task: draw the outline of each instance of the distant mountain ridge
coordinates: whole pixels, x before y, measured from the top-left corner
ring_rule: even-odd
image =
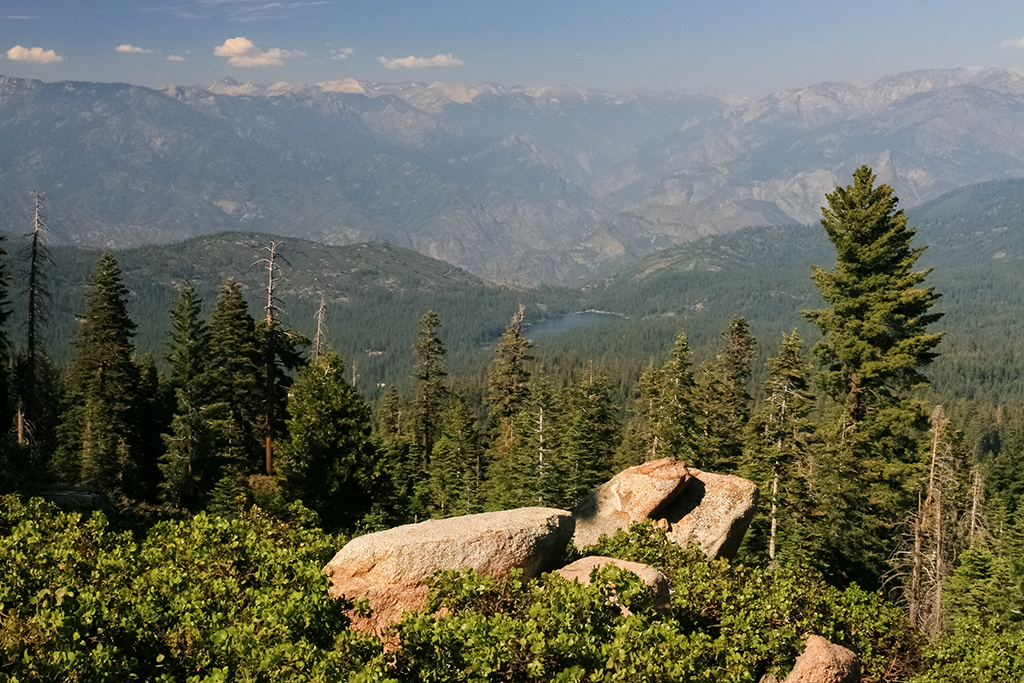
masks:
[[[334,244],[380,241],[412,249],[488,278],[520,284],[578,282],[666,247],[752,225],[815,222],[826,193],[866,162],[908,207],[979,181],[1024,176],[1024,74],[1004,69],[955,69],[901,73],[869,84],[825,83],[746,101],[667,93],[613,93],[572,86],[525,88],[492,84],[380,83],[347,79],[310,85],[237,83],[229,78],[208,87],[170,86],[164,92],[125,84],[49,83],[0,76],[0,230],[23,233],[28,223],[31,189],[44,191],[52,229],[61,242],[118,247],[165,242],[227,230],[266,232]]]

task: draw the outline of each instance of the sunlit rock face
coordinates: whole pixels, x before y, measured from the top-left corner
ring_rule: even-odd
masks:
[[[347,543],[323,569],[331,578],[330,596],[353,599],[367,598],[373,611],[371,619],[354,619],[354,626],[376,632],[387,624],[398,620],[404,611],[422,608],[428,591],[422,582],[438,571],[470,568],[489,576],[505,576],[513,569],[522,569],[524,579],[536,577],[543,571],[554,568],[573,532],[573,517],[567,511],[536,507],[456,517],[407,525],[358,537]]]
[[[734,557],[755,512],[758,492],[754,483],[737,476],[715,474],[689,468],[669,457],[628,468],[586,495],[572,512],[577,526],[573,542],[580,548],[595,544],[602,534],[611,535],[619,529],[627,529],[631,523],[649,519],[666,531],[669,539],[682,546],[696,543],[708,557]]]

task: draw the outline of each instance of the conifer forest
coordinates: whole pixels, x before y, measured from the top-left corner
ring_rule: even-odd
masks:
[[[1011,388],[1020,369],[971,364],[985,353],[944,335],[945,300],[921,239],[892,192],[865,165],[821,201],[829,255],[801,267],[811,300],[775,297],[787,320],[773,324],[725,314],[714,329],[680,317],[652,314],[636,323],[621,348],[579,329],[574,346],[531,337],[531,316],[544,296],[550,317],[579,309],[567,292],[494,287],[424,293],[409,304],[383,293],[357,322],[338,314],[338,300],[288,300],[297,287],[286,248],[267,240],[247,278],[174,278],[174,299],[137,316],[141,287],[127,287],[120,254],[76,252],[90,273],[84,291],[67,286],[68,256],[46,239],[46,203],[37,194],[27,236],[7,237],[0,267],[0,422],[0,585],[0,681],[716,681],[751,682],[785,677],[812,631],[858,652],[864,681],[1024,681],[1024,409]],[[351,537],[429,519],[533,506],[571,510],[584,494],[628,467],[668,456],[707,472],[741,475],[759,486],[759,507],[735,560],[713,560],[668,542],[658,527],[640,524],[600,541],[594,552],[661,568],[673,585],[670,611],[656,611],[642,583],[624,572],[590,584],[449,572],[434,576],[427,608],[391,626],[398,649],[349,627],[348,610],[367,606],[329,598],[322,567]],[[384,332],[359,348],[341,328],[373,325]],[[615,312],[634,315],[622,298]]]

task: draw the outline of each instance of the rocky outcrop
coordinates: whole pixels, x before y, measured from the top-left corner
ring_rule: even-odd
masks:
[[[611,564],[637,575],[655,594],[655,608],[661,611],[669,611],[670,587],[667,579],[664,574],[649,565],[601,556],[588,556],[554,572],[566,579],[578,581],[584,585],[590,585],[592,571],[596,568]]]
[[[819,636],[811,635],[808,639],[804,651],[797,660],[795,667],[783,683],[857,683],[861,680],[859,658],[853,651],[833,643]]]
[[[332,578],[329,593],[332,597],[367,598],[374,614],[369,619],[353,618],[353,627],[374,631],[398,619],[404,611],[422,608],[428,589],[421,583],[439,570],[455,570],[470,568],[487,575],[501,576],[516,568],[522,569],[524,578],[532,578],[551,567],[573,535],[573,521],[570,512],[548,508],[522,508],[508,511],[478,514],[406,525],[356,538],[344,546],[323,569]]]
[[[734,557],[756,510],[758,491],[754,483],[737,476],[715,474],[693,469],[689,471],[692,479],[664,512],[668,525],[667,535],[669,539],[682,546],[697,543],[708,557]]]
[[[664,517],[661,512],[675,500],[691,477],[685,465],[671,458],[663,458],[626,469],[607,482],[594,489],[583,498],[573,511],[576,527],[574,542],[580,548],[595,544],[602,534],[613,535],[619,528],[627,528],[633,522]]]
[[[626,469],[588,494],[572,512],[576,522],[575,545],[580,548],[595,544],[601,534],[611,535],[620,528],[627,529],[632,522],[650,519],[666,530],[669,539],[682,546],[696,542],[708,557],[731,557],[735,555],[756,509],[757,488],[754,483],[736,476],[713,474],[690,468],[670,457]]]

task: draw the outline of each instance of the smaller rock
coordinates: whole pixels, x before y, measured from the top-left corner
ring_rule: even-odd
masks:
[[[611,537],[619,528],[626,529],[634,522],[662,517],[661,511],[671,504],[685,487],[690,479],[690,475],[685,465],[671,458],[664,458],[625,469],[607,482],[590,491],[580,502],[573,511],[576,528],[574,540],[576,547],[581,548],[595,544],[603,533]]]
[[[664,574],[649,565],[601,556],[588,556],[554,572],[567,579],[578,581],[584,585],[590,585],[592,571],[596,568],[611,564],[637,575],[655,594],[655,608],[660,611],[668,612],[670,604],[670,590],[669,583]]]
[[[783,683],[860,683],[860,663],[857,654],[847,648],[834,644],[820,636],[810,635],[804,651],[797,660],[795,667]]]
[[[669,522],[668,539],[685,548],[690,542],[697,543],[708,557],[734,557],[756,510],[759,489],[753,482],[734,475],[720,475],[693,469],[689,472],[693,478],[663,513]]]

